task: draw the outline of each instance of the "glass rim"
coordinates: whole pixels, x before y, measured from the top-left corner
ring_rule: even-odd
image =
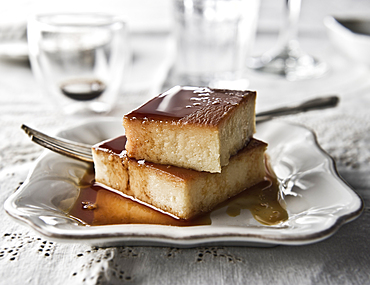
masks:
[[[125,22],[121,17],[112,14],[98,13],[48,13],[46,14],[42,14],[36,15],[29,19],[29,23],[37,23],[46,27],[55,28],[64,28],[62,27],[71,28],[90,28],[107,27],[119,24],[123,26],[127,26]]]

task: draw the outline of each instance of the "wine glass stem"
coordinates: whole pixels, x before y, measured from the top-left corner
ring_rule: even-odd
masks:
[[[286,0],[285,7],[285,14],[284,21],[282,25],[279,33],[278,46],[282,49],[289,49],[289,47],[293,45],[297,45],[298,29],[298,25],[300,13],[301,5],[301,0]]]

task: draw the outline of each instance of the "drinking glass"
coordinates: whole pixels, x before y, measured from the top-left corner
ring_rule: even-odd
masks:
[[[127,28],[124,22],[111,15],[95,14],[50,14],[36,16],[28,22],[28,37],[30,58],[32,69],[36,77],[45,90],[47,95],[53,98],[56,103],[68,114],[86,114],[107,113],[113,108],[120,90],[126,67],[128,63],[129,53],[127,34]]]
[[[298,41],[298,24],[301,6],[301,0],[286,0],[284,22],[279,33],[279,37],[276,47],[262,55],[261,57],[251,58],[248,65],[253,69],[263,72],[281,75],[292,81],[304,79],[317,78],[325,74],[328,69],[327,64],[313,57],[302,50]]]
[[[250,54],[255,37],[259,5],[259,0],[173,0],[174,9],[173,13],[174,15],[175,33],[177,52],[174,68],[174,74],[176,84],[199,86],[221,87],[222,84],[231,84],[244,79],[246,59]]]

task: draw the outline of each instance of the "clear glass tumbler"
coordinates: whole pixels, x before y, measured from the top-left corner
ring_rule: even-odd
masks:
[[[36,77],[48,95],[68,114],[85,114],[108,113],[114,106],[121,88],[124,75],[129,59],[129,51],[127,27],[123,21],[111,15],[97,14],[51,14],[36,16],[28,22],[28,37],[30,58],[32,69]]]
[[[178,82],[177,84],[187,84],[199,86],[217,86],[221,83],[231,82],[243,79],[244,73],[246,66],[246,59],[250,54],[252,46],[254,42],[259,9],[259,0],[173,0],[174,10],[175,32],[177,47],[177,54],[174,68]]]

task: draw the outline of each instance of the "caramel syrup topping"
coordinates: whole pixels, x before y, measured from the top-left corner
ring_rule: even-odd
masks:
[[[249,95],[255,96],[255,92],[249,91],[235,91],[220,89],[211,89],[207,87],[184,87],[176,86],[149,101],[124,117],[134,119],[170,121],[183,120],[190,123],[206,123],[211,125],[215,125],[233,108],[244,100],[248,100]]]

